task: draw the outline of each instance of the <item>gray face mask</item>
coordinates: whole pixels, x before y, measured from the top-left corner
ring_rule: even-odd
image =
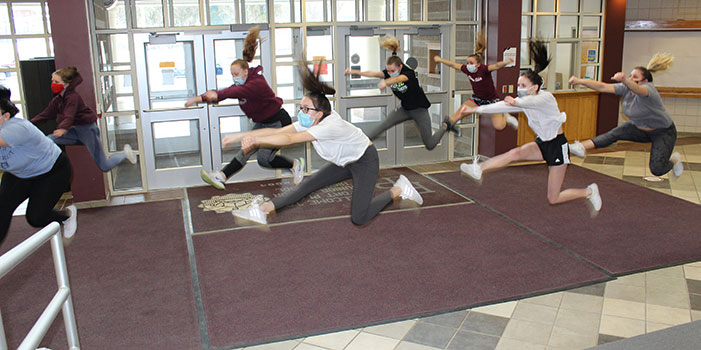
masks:
[[[524,97],[529,95],[528,90],[530,89],[524,88],[518,88],[517,91],[517,96],[520,97]]]
[[[477,70],[477,66],[474,64],[467,64],[466,67],[469,73],[475,73]]]

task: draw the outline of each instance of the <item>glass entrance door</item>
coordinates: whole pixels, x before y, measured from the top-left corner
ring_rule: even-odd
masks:
[[[207,170],[212,169],[221,169],[225,164],[229,163],[240,150],[240,145],[225,148],[221,147],[221,141],[226,135],[251,130],[254,124],[241,110],[240,105],[243,101],[236,99],[228,99],[216,104],[206,105],[209,122],[212,158]],[[246,32],[236,32],[234,33],[211,34],[204,35],[207,90],[218,90],[231,86],[233,82],[229,67],[234,60],[242,58],[242,54]],[[269,31],[260,31],[260,46],[253,61],[249,63],[249,67],[263,66],[263,74],[270,86],[271,82],[271,57],[268,53]],[[277,174],[275,170],[261,167],[257,164],[255,156],[249,160],[249,164],[229,180],[236,181],[275,177]]]
[[[385,69],[385,62],[390,53],[380,47],[378,39],[385,35],[392,35],[398,38],[401,44],[400,56],[405,64],[414,69],[421,85],[433,106],[429,108],[434,132],[440,127],[445,115],[449,114],[448,71],[440,71],[440,65],[431,64],[434,55],[448,55],[449,30],[438,27],[425,28],[405,27],[386,29],[379,27],[347,27],[338,29],[339,35],[344,37],[344,44],[341,48],[339,63],[346,67],[339,67],[338,74],[342,75],[346,68],[357,69],[363,71],[381,71]],[[378,126],[391,111],[400,106],[400,102],[389,89],[381,90],[377,87],[380,79],[350,75],[346,77],[340,77],[344,83],[340,84],[339,113],[357,126],[367,132]],[[440,144],[432,151],[426,151],[415,123],[409,121],[391,128],[373,140],[379,151],[381,166],[405,165],[432,162],[444,161],[448,159],[448,134],[444,137]]]
[[[221,140],[226,134],[250,130],[253,125],[242,111],[237,100],[225,100],[218,104],[202,104],[190,107],[184,106],[187,99],[201,94],[208,90],[225,88],[233,84],[229,66],[234,60],[240,58],[246,31],[221,34],[192,35],[174,34],[159,35],[139,34],[134,36],[137,72],[147,180],[149,189],[172,188],[203,185],[199,170],[220,169],[224,163],[228,163],[239,149],[235,148],[225,149],[221,148]],[[261,168],[256,164],[251,164],[235,175],[234,181],[275,176],[275,171]],[[256,59],[249,65],[270,64],[268,32],[261,31],[261,42]],[[266,77],[270,82],[269,71],[264,69]]]

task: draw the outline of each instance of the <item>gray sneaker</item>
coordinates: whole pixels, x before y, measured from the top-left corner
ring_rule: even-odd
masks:
[[[296,185],[300,183],[303,180],[304,176],[305,162],[304,158],[300,158],[296,159],[295,165],[290,169],[293,175],[293,183]]]
[[[214,187],[221,190],[225,190],[225,183],[226,179],[222,177],[219,171],[207,172],[203,169],[201,171],[201,176],[202,180]]]

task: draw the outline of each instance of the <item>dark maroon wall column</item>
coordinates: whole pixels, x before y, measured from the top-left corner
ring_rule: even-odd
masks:
[[[611,77],[616,73],[622,70],[623,47],[625,24],[626,0],[610,0],[605,2],[604,30],[603,35],[604,40],[602,49],[601,79],[602,81],[611,83]],[[618,125],[619,106],[619,97],[612,94],[600,94],[599,98],[596,135],[607,132]]]
[[[88,106],[94,110],[96,108],[91,54],[89,24],[87,13],[87,4],[85,0],[49,0],[48,2],[56,65],[57,69],[69,66],[77,67],[83,78],[83,82],[76,89]],[[73,202],[79,202],[106,199],[106,192],[104,175],[97,167],[85,147],[81,146],[67,146],[67,152],[73,167],[73,179],[71,187],[73,194]]]
[[[520,51],[521,11],[521,1],[487,0],[487,22],[487,64],[493,64],[501,60],[504,52],[507,48],[516,47]],[[480,117],[480,128],[478,153],[491,157],[506,152],[517,145],[517,132],[508,126],[500,131],[496,131],[492,125],[491,118],[487,115]],[[505,67],[493,73],[498,95],[503,99],[509,93],[502,93],[503,86],[514,85],[511,95],[515,96],[517,81],[519,74],[518,52],[516,67]]]

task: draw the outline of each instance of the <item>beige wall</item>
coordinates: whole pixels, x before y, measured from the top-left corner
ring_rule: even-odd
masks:
[[[627,0],[626,7],[626,20],[701,20],[701,0]]]
[[[645,66],[655,52],[669,52],[675,56],[675,62],[668,71],[656,73],[653,78],[655,86],[676,87],[701,87],[701,49],[701,31],[681,31],[639,32],[629,31],[625,33],[623,59],[623,69],[627,74],[635,66]],[[627,0],[626,20],[701,20],[701,0]],[[679,132],[688,132],[701,133],[701,99],[695,98],[686,98],[664,97],[663,101]],[[619,123],[625,120],[621,115]],[[603,77],[606,82],[611,77]]]

